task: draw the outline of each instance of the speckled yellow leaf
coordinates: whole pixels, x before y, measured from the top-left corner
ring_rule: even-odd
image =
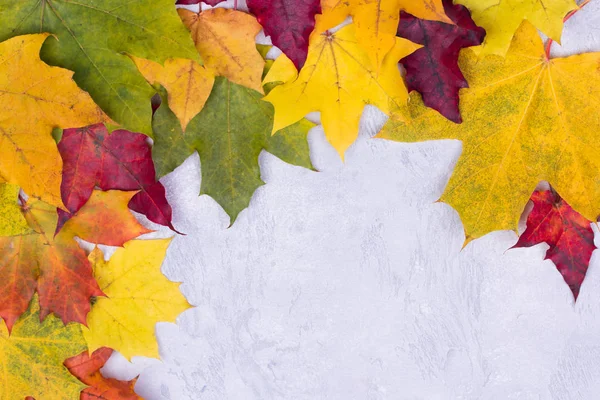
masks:
[[[17,201],[19,191],[19,187],[15,185],[0,183],[0,236],[12,236],[25,234],[31,230],[28,225],[26,220],[20,210],[20,207]]]
[[[214,75],[198,63],[192,60],[184,59],[168,59],[163,66],[153,61],[131,56],[139,70],[150,84],[160,84],[167,90],[170,108],[179,120],[184,133],[188,124],[203,108],[209,96],[214,83]]]
[[[126,242],[144,234],[151,232],[140,224],[129,210],[128,203],[137,192],[133,191],[120,191],[116,190],[106,191],[94,190],[91,196],[82,208],[71,218],[65,224],[61,231],[62,236],[78,237],[92,243],[114,246],[121,246]]]
[[[509,48],[513,35],[524,20],[529,21],[548,36],[556,41],[560,41],[563,25],[563,19],[568,12],[577,8],[575,0],[456,0],[455,3],[465,5],[471,11],[474,22],[486,30],[486,37],[483,45],[474,50],[483,54],[496,54],[504,56]]]
[[[388,114],[391,102],[399,108],[406,104],[408,94],[397,67],[398,60],[421,47],[398,37],[394,47],[384,61],[379,76],[376,75],[367,55],[355,41],[355,24],[351,24],[334,33],[324,32],[318,29],[314,31],[311,37],[307,61],[297,79],[274,88],[264,99],[274,104],[275,112],[273,133],[300,120],[307,114],[314,111],[319,111],[326,136],[342,157],[345,151],[357,138],[360,118],[365,104],[372,104]],[[295,67],[279,57],[272,68],[275,69],[280,61],[287,64],[289,69]],[[317,15],[317,28],[320,21]]]
[[[216,75],[225,77],[233,82],[256,90],[263,93],[261,82],[262,74],[265,62],[256,47],[255,42],[256,35],[263,29],[254,16],[240,11],[221,8],[216,8],[197,13],[179,8],[178,12],[184,23],[190,30],[197,49],[203,59],[205,67]]]
[[[454,23],[445,15],[442,0],[322,0],[323,24],[321,29],[329,29],[341,23],[348,16],[352,16],[353,20],[356,25],[358,43],[367,51],[372,64],[378,68],[386,55],[394,45],[396,33],[398,27],[400,10],[405,11],[419,18]]]
[[[58,127],[63,128],[80,127],[100,122],[111,122],[94,103],[89,95],[77,87],[72,78],[73,72],[57,67],[51,67],[41,61],[39,57],[40,49],[48,34],[34,34],[15,37],[0,44],[0,180],[19,185],[29,195],[59,207],[64,207],[60,194],[62,163],[56,144],[51,135],[53,128]]]
[[[62,363],[68,358],[76,355],[87,349],[82,335],[80,325],[72,323],[65,326],[59,319],[53,316],[49,316],[40,323],[37,297],[34,298],[28,311],[21,316],[14,326],[10,337],[4,322],[0,319],[0,400],[22,400],[29,396],[39,399],[48,400],[78,400],[80,396],[80,391],[87,387],[71,374]]]
[[[134,240],[127,243],[113,254],[109,261],[105,262],[101,251],[97,248],[88,256],[93,265],[95,278],[107,297],[98,298],[87,318],[88,328],[82,328],[90,353],[103,346],[113,348],[129,359],[133,356],[159,357],[155,333],[156,322],[173,322],[179,314],[190,307],[188,303],[178,289],[179,283],[170,282],[161,272],[161,265],[171,239],[160,240]]]
[[[298,72],[293,63],[286,55],[282,53],[276,60],[269,69],[266,75],[263,80],[263,86],[267,84],[276,83],[286,83],[295,80],[298,76]]]
[[[461,91],[461,110],[464,122],[458,126],[432,110],[425,108],[417,95],[409,102],[414,120],[408,125],[392,118],[381,132],[380,137],[401,141],[419,141],[435,139],[461,139],[463,144],[463,152],[442,198],[460,213],[468,239],[476,238],[495,230],[508,229],[516,230],[519,218],[532,192],[540,181],[547,180],[572,207],[590,220],[595,220],[600,213],[600,156],[600,114],[597,109],[600,102],[600,53],[589,53],[566,58],[546,59],[542,42],[535,28],[526,22],[517,32],[506,58],[493,55],[480,59],[470,50],[461,52],[460,65],[471,87]]]

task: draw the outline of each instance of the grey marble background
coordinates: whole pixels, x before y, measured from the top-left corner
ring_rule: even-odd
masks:
[[[230,229],[228,216],[209,196],[198,197],[201,165],[196,154],[163,180],[174,210],[174,224],[187,235],[174,237],[162,269],[169,279],[183,282],[181,289],[194,308],[183,313],[175,323],[158,323],[156,330],[162,360],[137,357],[130,363],[117,353],[102,371],[107,376],[128,380],[139,374],[136,391],[149,400],[255,400],[504,399],[600,399],[600,260],[596,251],[576,306],[567,285],[550,261],[543,261],[546,245],[507,251],[517,241],[514,232],[495,232],[474,241],[461,251],[464,235],[460,219],[450,206],[435,202],[442,193],[462,149],[458,140],[407,144],[371,139],[386,120],[378,110],[367,106],[361,122],[361,136],[342,162],[326,141],[320,125],[310,132],[311,157],[319,173],[291,166],[263,151],[260,157],[263,185],[255,194],[250,205]],[[567,24],[562,47],[554,45],[555,56],[600,50],[600,0],[594,0]],[[160,228],[156,236],[170,236],[170,232]]]

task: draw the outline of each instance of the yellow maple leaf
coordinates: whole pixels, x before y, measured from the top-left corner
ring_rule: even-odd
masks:
[[[177,10],[183,22],[190,30],[197,49],[203,59],[205,67],[216,75],[225,77],[233,82],[256,90],[263,93],[261,80],[265,62],[256,47],[255,42],[256,35],[263,29],[254,16],[239,11],[221,8],[210,9],[197,13],[181,8]]]
[[[560,41],[563,24],[563,18],[571,11],[577,9],[576,0],[456,0],[456,3],[464,5],[471,11],[473,20],[486,30],[486,36],[483,44],[473,50],[483,55],[490,54],[495,54],[504,56],[509,48],[512,38],[522,22],[526,20],[530,22],[555,41]]]
[[[19,186],[8,184],[0,184],[0,236],[11,236],[22,235],[30,231],[31,229],[28,225],[26,220],[20,211],[20,207],[17,201],[19,190]]]
[[[69,372],[63,363],[67,358],[77,355],[86,349],[80,326],[73,323],[65,326],[57,317],[49,316],[40,323],[38,302],[35,296],[27,312],[21,316],[14,326],[10,335],[3,321],[0,320],[0,374],[0,399],[24,399],[29,396],[46,400],[70,400],[79,399],[80,393],[86,386],[73,376]]]
[[[169,105],[170,108],[179,120],[184,133],[188,124],[203,108],[211,92],[214,82],[214,74],[195,61],[186,59],[170,59],[166,61],[164,66],[153,61],[140,58],[134,56],[130,56],[135,63],[138,69],[150,84],[160,84],[167,90]]]
[[[409,103],[413,119],[409,125],[392,118],[380,133],[380,137],[401,141],[419,141],[435,139],[460,139],[463,143],[463,153],[441,199],[458,210],[464,224],[468,240],[476,238],[495,230],[508,229],[517,230],[519,218],[532,192],[540,181],[547,180],[571,206],[590,220],[595,220],[600,212],[600,182],[597,177],[600,166],[599,150],[600,116],[596,108],[600,100],[598,88],[600,84],[600,52],[547,60],[541,40],[535,27],[525,22],[517,32],[506,58],[493,55],[480,59],[469,49],[461,52],[460,65],[471,87],[461,91],[461,110],[464,122],[459,125],[452,123],[435,112],[425,107],[416,93]]]
[[[352,16],[353,20],[356,25],[356,35],[358,42],[367,52],[373,66],[377,68],[382,64],[384,58],[394,45],[401,9],[421,19],[434,20],[454,24],[445,14],[442,0],[322,0],[323,20],[322,29],[330,29],[344,21],[348,16]]]
[[[61,235],[72,237],[76,236],[88,242],[113,246],[121,246],[126,242],[146,233],[152,232],[141,225],[129,210],[128,203],[137,192],[131,191],[126,192],[117,190],[107,191],[94,190],[85,205],[71,218],[65,224],[61,231]]]
[[[173,322],[179,314],[189,308],[189,304],[178,289],[179,283],[170,282],[161,272],[160,267],[171,239],[160,240],[134,240],[124,244],[124,248],[117,249],[108,262],[104,261],[102,252],[96,248],[89,257],[94,269],[94,276],[107,297],[98,298],[87,318],[88,328],[82,328],[90,352],[105,346],[116,350],[129,359],[133,356],[159,357],[154,329],[157,322]]]
[[[52,67],[42,62],[39,57],[39,51],[48,34],[35,34],[15,37],[0,43],[0,90],[0,180],[18,185],[29,195],[58,207],[64,207],[60,194],[60,186],[62,175],[62,160],[51,134],[54,127],[69,128],[80,127],[101,122],[111,122],[109,118],[96,106],[90,96],[78,87],[72,79],[73,72],[57,67]]]
[[[387,56],[378,75],[374,71],[366,54],[355,41],[355,26],[351,24],[334,33],[317,29],[312,34],[306,63],[295,80],[274,88],[264,99],[274,104],[275,112],[273,133],[300,120],[307,114],[314,111],[319,111],[326,136],[342,157],[345,151],[357,139],[360,117],[365,104],[373,104],[386,113],[390,111],[390,102],[398,107],[405,106],[408,94],[397,66],[398,60],[421,47],[407,40],[396,38],[395,46]],[[279,70],[278,63],[285,63],[288,68],[296,68],[285,58],[279,57],[271,68]],[[321,21],[317,15],[317,27]]]

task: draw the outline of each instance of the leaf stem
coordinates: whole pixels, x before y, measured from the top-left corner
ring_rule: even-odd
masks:
[[[563,23],[567,22],[567,21],[583,8],[584,6],[588,4],[591,0],[586,0],[580,5],[579,5],[578,9],[572,11],[567,14],[563,20]],[[548,60],[550,59],[550,55],[551,47],[553,43],[553,39],[549,38],[547,42],[545,47],[545,51],[546,59]]]

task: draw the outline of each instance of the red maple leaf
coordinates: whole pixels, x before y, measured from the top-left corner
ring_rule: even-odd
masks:
[[[315,25],[315,15],[321,12],[320,0],[248,0],[247,4],[251,13],[256,16],[258,21],[263,27],[266,35],[270,36],[274,45],[278,47],[295,65],[298,70],[302,68],[307,58],[309,37],[313,30]]]
[[[55,313],[65,324],[72,321],[85,324],[87,315],[90,310],[90,298],[104,295],[93,276],[92,269],[85,252],[67,232],[54,235],[57,223],[57,216],[54,207],[40,201],[22,204],[21,211],[31,230],[21,235],[0,237],[0,311],[0,315],[10,331],[16,321],[27,309],[33,295],[37,290],[40,307],[40,321],[50,313]]]
[[[552,260],[571,290],[576,300],[587,271],[592,253],[595,248],[593,231],[588,220],[575,211],[553,190],[534,191],[531,197],[534,207],[527,219],[527,228],[513,248],[528,247],[544,242],[550,246],[544,258]]]
[[[61,186],[61,197],[68,211],[59,210],[58,232],[65,222],[85,204],[96,186],[102,190],[140,191],[129,201],[129,208],[147,216],[149,220],[174,229],[171,223],[172,210],[166,199],[163,185],[156,181],[154,165],[151,156],[151,148],[145,135],[118,129],[110,134],[102,123],[88,127],[64,130],[58,148],[63,160],[63,178]]]
[[[436,110],[450,120],[457,123],[462,122],[459,110],[459,89],[469,87],[458,65],[458,58],[460,50],[467,47],[480,45],[485,37],[485,30],[477,26],[472,19],[469,10],[461,5],[453,5],[451,0],[444,0],[443,4],[447,15],[456,25],[441,22],[422,20],[404,12],[401,12],[397,35],[401,37],[425,46],[399,61],[406,70],[406,83],[409,91],[415,90],[421,93],[425,105]]]
[[[115,379],[103,377],[100,371],[114,351],[106,346],[94,351],[90,358],[87,350],[76,356],[67,359],[64,364],[72,374],[89,387],[83,390],[80,396],[80,400],[140,400],[143,399],[134,392],[134,386],[137,379],[129,381],[120,381]]]

